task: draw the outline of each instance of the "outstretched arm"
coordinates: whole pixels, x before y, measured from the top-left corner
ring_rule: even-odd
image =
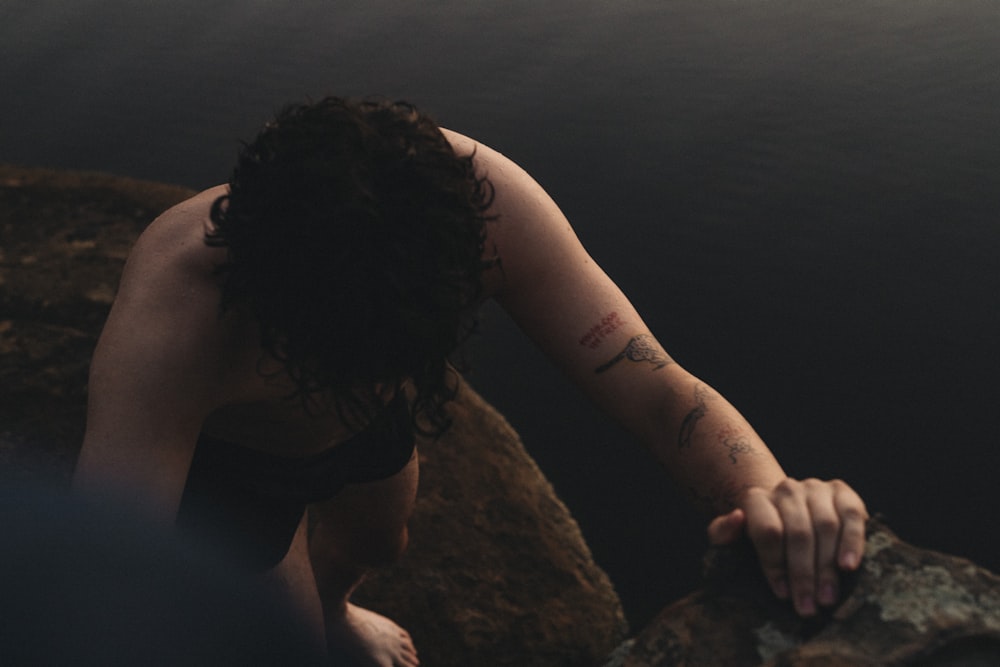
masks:
[[[792,598],[800,614],[814,614],[816,604],[833,604],[837,594],[838,569],[854,569],[863,550],[865,509],[859,497],[843,482],[797,481],[789,479],[764,443],[738,411],[711,387],[683,369],[662,348],[623,293],[592,260],[553,201],[524,171],[496,152],[477,145],[476,163],[497,189],[493,207],[498,219],[490,224],[488,252],[497,252],[501,263],[487,276],[488,290],[550,358],[593,399],[645,444],[677,482],[696,502],[718,517],[709,525],[711,541],[725,544],[746,533],[756,546],[764,571],[777,596]],[[459,151],[472,151],[471,141],[457,135],[448,135]]]

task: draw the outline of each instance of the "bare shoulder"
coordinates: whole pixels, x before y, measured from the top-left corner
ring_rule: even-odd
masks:
[[[225,192],[225,188],[212,188],[173,207],[154,220],[140,236],[129,255],[112,309],[95,352],[94,368],[98,373],[105,367],[138,371],[144,368],[155,368],[157,373],[170,373],[195,364],[204,370],[211,365],[211,354],[224,347],[231,328],[220,316],[218,278],[214,269],[224,258],[224,250],[210,247],[203,242],[212,201]]]
[[[485,277],[488,295],[497,297],[531,287],[555,273],[565,273],[568,267],[586,264],[590,259],[565,216],[551,197],[529,173],[502,153],[459,133],[445,130],[445,134],[458,155],[473,155],[478,175],[486,177],[495,191],[490,213],[494,219],[487,227],[487,253],[493,253],[501,258],[502,272],[496,271]]]
[[[227,192],[227,186],[221,185],[203,191],[177,204],[160,214],[140,235],[133,252],[162,251],[165,247],[188,246],[190,238],[204,235],[210,224],[210,213],[213,203]]]
[[[454,131],[442,128],[442,132],[448,140],[456,154],[462,157],[472,156],[478,173],[487,177],[494,186],[503,191],[497,193],[505,199],[528,190],[541,191],[540,187],[529,174],[512,160],[497,150],[472,138]]]
[[[171,294],[185,292],[190,295],[192,288],[198,285],[208,289],[208,282],[214,272],[214,266],[223,260],[223,252],[204,243],[205,235],[211,224],[209,215],[213,202],[227,191],[223,185],[202,192],[172,207],[157,217],[141,234],[130,252],[119,288],[119,301],[141,297],[149,290],[156,292],[155,298],[161,301],[166,298],[169,304]]]

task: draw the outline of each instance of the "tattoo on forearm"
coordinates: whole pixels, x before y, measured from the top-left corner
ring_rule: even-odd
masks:
[[[728,455],[731,461],[734,465],[738,463],[737,455],[754,453],[754,449],[746,437],[738,435],[734,436],[724,436],[721,440],[721,444],[728,449]]]
[[[617,312],[611,312],[603,317],[600,321],[594,324],[579,340],[579,344],[590,349],[596,349],[604,340],[609,335],[624,324],[624,322]]]
[[[651,370],[658,370],[674,362],[660,347],[652,336],[647,334],[641,334],[632,338],[621,352],[613,358],[595,369],[595,374],[603,373],[625,359],[635,362],[648,362],[654,365]]]
[[[700,383],[696,385],[694,395],[695,403],[695,407],[686,415],[681,424],[678,437],[678,448],[686,448],[691,445],[694,432],[698,422],[706,415],[708,410],[706,400],[708,393],[708,388]]]

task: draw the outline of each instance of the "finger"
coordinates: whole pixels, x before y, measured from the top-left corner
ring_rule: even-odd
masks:
[[[814,532],[816,581],[815,582],[816,600],[820,605],[827,606],[835,604],[839,596],[838,552],[841,522],[834,504],[834,492],[831,485],[817,480],[806,481],[807,504]]]
[[[788,581],[794,606],[801,616],[810,616],[816,613],[815,588],[816,566],[815,537],[806,497],[806,490],[802,483],[786,479],[773,490],[774,501],[783,522],[785,541],[784,546]]]
[[[718,546],[731,544],[738,540],[742,535],[745,524],[745,515],[742,509],[736,509],[731,512],[717,517],[709,524],[707,532],[710,544]]]
[[[779,599],[787,599],[789,594],[785,557],[783,524],[779,513],[766,492],[760,489],[749,491],[743,503],[748,537],[754,545],[762,570],[774,593]]]
[[[838,558],[838,564],[842,569],[850,571],[856,570],[860,564],[865,547],[865,525],[869,517],[865,504],[854,490],[839,480],[830,483],[834,486],[834,505],[841,522]]]

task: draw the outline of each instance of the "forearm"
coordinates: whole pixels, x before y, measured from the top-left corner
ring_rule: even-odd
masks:
[[[750,487],[772,488],[785,478],[785,473],[766,445],[742,415],[720,394],[702,381],[674,367],[674,388],[669,399],[650,400],[648,426],[641,436],[681,489],[702,510],[714,514],[730,511]]]
[[[634,335],[621,352],[595,368],[595,375],[616,373],[604,383],[590,383],[594,396],[642,440],[696,505],[714,516],[707,531],[712,544],[730,544],[746,535],[756,548],[764,574],[778,598],[791,598],[800,615],[815,615],[818,606],[830,606],[838,600],[839,570],[856,570],[864,550],[865,506],[854,490],[840,480],[790,480],[762,440],[737,410],[716,391],[678,366],[647,334]]]

